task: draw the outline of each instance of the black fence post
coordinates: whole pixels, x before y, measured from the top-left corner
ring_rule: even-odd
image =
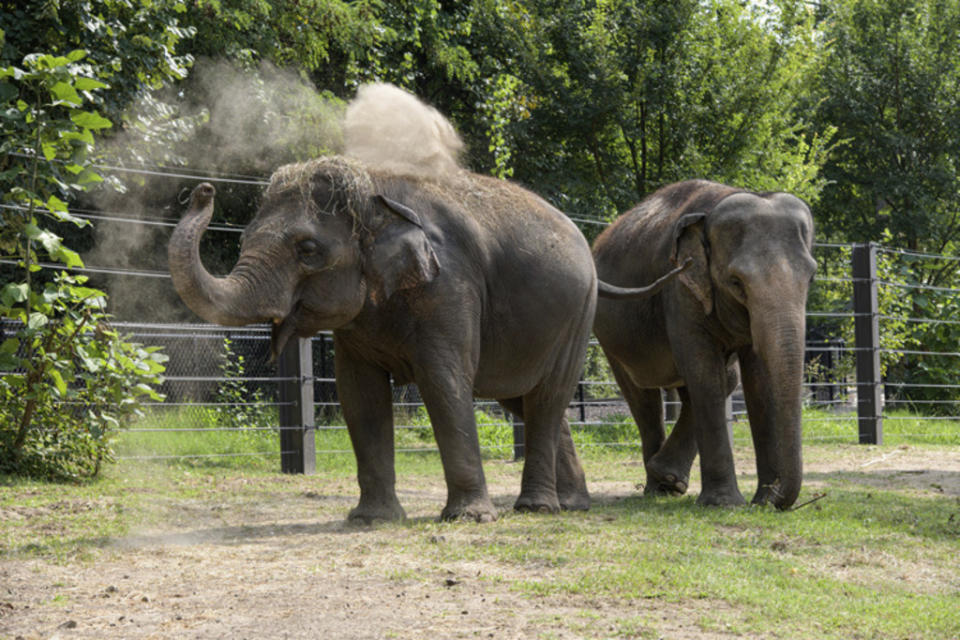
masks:
[[[516,461],[524,458],[524,421],[511,413],[511,420],[513,428],[514,448],[514,460]]]
[[[586,411],[585,388],[584,390],[583,376],[581,376],[581,380],[578,386],[577,395],[579,403],[579,415],[581,423],[585,423],[587,418]]]
[[[860,444],[882,444],[883,418],[882,412],[883,390],[880,372],[880,344],[876,257],[877,247],[876,243],[853,244],[852,258],[853,296],[855,324],[857,399]]]
[[[279,393],[279,414],[281,461],[281,471],[287,473],[314,474],[316,459],[313,379],[312,380],[312,347],[310,338],[296,338],[290,340],[280,355],[278,362],[278,374],[280,378]]]
[[[680,400],[678,391],[674,388],[668,388],[663,390],[663,394],[664,420],[668,422],[675,422],[678,420],[680,411]]]

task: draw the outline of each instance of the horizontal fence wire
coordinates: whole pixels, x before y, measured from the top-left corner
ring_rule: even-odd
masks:
[[[269,353],[270,326],[227,328],[200,323],[114,322],[114,326],[137,342],[161,347],[170,358],[162,389],[165,401],[145,403],[146,416],[123,433],[119,457],[132,460],[156,460],[278,457],[294,453],[281,446],[277,434],[299,429],[280,425],[279,414],[294,405],[280,401],[279,387],[287,382],[313,386],[317,453],[352,453],[337,395],[333,365],[334,349],[331,333],[325,332],[312,339],[314,370],[297,377],[281,376]],[[960,356],[950,345],[922,346],[915,342],[861,347],[853,342],[853,324],[865,318],[876,319],[882,327],[896,322],[917,331],[936,326],[948,332],[960,319],[949,317],[925,317],[915,308],[866,314],[854,312],[850,291],[866,282],[848,270],[829,265],[848,259],[854,244],[817,241],[813,249],[822,267],[810,291],[834,292],[807,313],[807,329],[833,332],[807,344],[803,398],[806,409],[804,441],[857,442],[857,390],[876,387],[878,383],[857,381],[852,370],[855,359],[877,352],[889,373],[908,360],[952,359]],[[639,447],[639,434],[596,341],[592,339],[588,364],[590,379],[581,380],[566,413],[579,447]],[[885,423],[944,424],[941,436],[959,440],[960,381],[907,379],[882,379]],[[427,413],[415,384],[393,387],[398,452],[435,452]],[[96,168],[117,175],[127,174],[164,181],[181,189],[185,180],[261,187],[269,183],[264,177],[154,166],[127,167],[100,163]],[[135,227],[173,228],[179,219],[160,210],[139,212],[71,207],[70,214],[97,225],[121,225],[135,234]],[[125,282],[170,279],[168,272],[137,264],[111,265],[101,255],[93,262],[77,268],[42,261],[39,268],[116,277]],[[165,435],[234,438],[244,442],[222,444],[250,450],[164,452],[177,444],[131,441]],[[914,281],[896,282],[888,276],[866,283],[905,298],[918,293],[947,300],[960,294],[960,289]],[[510,431],[516,422],[495,401],[478,400],[475,404],[480,429]],[[960,258],[876,246],[884,260],[959,262]],[[737,389],[727,418],[737,424],[748,421],[741,390]],[[241,225],[216,221],[207,228],[212,233],[242,233]],[[612,222],[587,216],[570,216],[574,222],[593,227],[608,227]],[[677,402],[664,401],[665,425],[673,425],[680,408]],[[484,445],[483,451],[513,451],[513,444]],[[903,417],[900,412],[924,407],[925,413]],[[0,266],[22,268],[17,261],[3,259]],[[24,210],[20,205],[4,204],[3,211]],[[181,190],[180,205],[185,205],[185,189]],[[960,372],[960,363],[945,366]],[[413,447],[410,437],[424,439]],[[500,436],[512,441],[512,432]]]

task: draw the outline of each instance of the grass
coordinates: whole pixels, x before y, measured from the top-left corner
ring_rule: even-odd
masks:
[[[275,417],[267,415],[257,420],[253,429],[231,429],[234,423],[210,407],[189,406],[155,411],[119,436],[114,448],[119,457],[137,459],[177,459],[192,466],[271,470],[279,466],[279,443],[276,431],[268,426],[276,424]],[[960,420],[934,419],[902,411],[893,411],[884,416],[884,444],[960,444]],[[632,419],[625,415],[612,415],[602,425],[573,426],[573,436],[578,448],[616,448],[635,453],[640,450],[637,431]],[[804,412],[804,443],[857,443],[857,420],[855,415],[838,415],[826,410],[811,408]],[[316,431],[317,463],[332,470],[341,469],[352,464],[353,455],[349,438],[341,418],[335,417]],[[426,411],[421,407],[414,412],[397,414],[395,444],[398,452],[434,450],[436,446]],[[513,454],[513,426],[503,418],[477,410],[476,416],[481,446],[486,459],[507,459]],[[752,441],[747,420],[739,420],[733,424],[734,442],[748,444]]]
[[[608,495],[597,491],[592,511],[548,516],[506,512],[495,524],[438,523],[427,516],[381,526],[381,543],[364,542],[367,556],[389,555],[388,569],[364,569],[386,583],[418,581],[462,563],[483,563],[485,584],[510,590],[521,602],[582,601],[584,614],[559,623],[567,633],[585,637],[660,637],[662,620],[646,611],[660,607],[684,614],[697,632],[784,638],[960,638],[960,498],[930,484],[909,484],[866,464],[907,447],[920,456],[956,455],[960,429],[954,421],[927,421],[896,413],[885,421],[886,446],[856,447],[855,421],[809,410],[805,427],[805,459],[827,464],[853,457],[856,463],[834,465],[841,470],[811,473],[801,501],[820,491],[828,497],[788,514],[766,508],[708,509],[696,507],[693,497],[647,499],[622,484],[643,479],[636,448],[587,446],[599,442],[631,442],[633,425],[624,419],[600,431],[576,433],[587,476],[594,485],[620,487]],[[177,460],[126,459],[108,469],[100,480],[86,485],[66,486],[0,477],[0,562],[31,558],[60,563],[97,562],[99,549],[173,508],[229,509],[294,499],[307,491],[356,497],[355,466],[345,431],[318,431],[317,449],[346,452],[319,455],[316,477],[279,476],[276,452],[264,457],[217,457]],[[129,457],[139,451],[225,453],[276,448],[274,432],[229,433],[170,432],[186,418],[174,415],[152,423],[160,432],[126,434],[117,449]],[[398,432],[397,485],[443,495],[442,471],[429,432],[421,428]],[[501,461],[510,455],[499,448],[488,450],[488,481],[508,494],[517,490],[520,466]],[[756,484],[748,465],[752,455],[747,425],[736,424],[734,434],[738,467],[746,470],[740,484],[745,493]],[[492,419],[480,426],[485,445],[510,448],[511,426]],[[596,602],[635,613],[600,618]],[[343,518],[346,509],[336,504],[318,517]],[[182,527],[189,528],[191,511],[184,511]],[[429,504],[426,512],[439,512],[440,504]]]

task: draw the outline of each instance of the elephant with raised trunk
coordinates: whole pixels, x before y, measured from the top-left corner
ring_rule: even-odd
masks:
[[[214,187],[204,183],[194,189],[189,210],[176,228],[169,246],[169,264],[175,287],[188,306],[206,320],[230,326],[273,321],[272,350],[277,354],[291,336],[310,336],[323,329],[334,330],[336,386],[357,459],[360,500],[349,518],[364,521],[405,517],[395,491],[391,378],[399,384],[416,382],[430,417],[443,465],[449,494],[441,518],[495,519],[497,513],[486,489],[472,401],[474,395],[493,398],[525,421],[526,455],[517,510],[551,511],[588,508],[589,495],[564,414],[580,375],[595,308],[598,284],[589,246],[573,223],[545,201],[514,184],[462,171],[440,178],[399,174],[341,156],[282,167],[273,175],[258,212],[243,234],[240,259],[227,277],[214,277],[203,268],[198,246],[214,208]],[[650,288],[621,291],[610,287],[610,295],[647,295],[664,281]]]
[[[802,483],[801,426],[801,391],[805,337],[805,304],[816,265],[811,255],[813,220],[806,203],[787,193],[756,193],[697,179],[663,187],[621,217],[595,240],[593,251],[599,277],[614,284],[636,281],[657,272],[671,262],[692,261],[692,266],[650,299],[634,301],[599,301],[594,329],[639,428],[647,477],[645,493],[685,493],[691,467],[699,451],[702,489],[697,502],[712,505],[737,505],[745,502],[737,485],[733,458],[725,422],[725,400],[736,385],[739,368],[754,443],[759,485],[752,502],[788,509],[797,499]],[[666,438],[661,407],[661,388],[678,388],[682,403],[678,422]]]

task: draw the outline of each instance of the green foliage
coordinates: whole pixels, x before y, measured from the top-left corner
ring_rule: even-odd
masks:
[[[263,404],[266,400],[261,389],[249,390],[244,378],[247,374],[244,356],[234,352],[232,339],[224,338],[220,365],[219,365],[222,381],[217,384],[216,400],[219,405],[215,410],[219,426],[230,428],[250,428],[276,426],[276,417],[264,409]]]
[[[39,51],[48,51],[62,55],[81,48],[88,53],[82,63],[83,75],[110,85],[109,91],[87,96],[106,117],[116,123],[121,122],[124,110],[146,89],[156,89],[185,78],[193,58],[177,53],[178,47],[195,33],[191,27],[182,26],[179,21],[187,16],[188,3],[183,0],[151,0],[144,2],[131,2],[126,0],[58,1],[44,0],[0,0],[0,28],[6,35],[0,54],[0,65],[17,64],[27,56]]]
[[[85,223],[68,212],[66,202],[72,194],[101,179],[88,165],[95,133],[112,124],[96,111],[81,108],[94,91],[106,85],[84,74],[85,51],[76,50],[63,57],[37,53],[24,58],[23,67],[0,67],[0,126],[3,132],[0,191],[5,209],[0,228],[0,257],[17,267],[0,288],[0,314],[15,331],[0,346],[0,471],[35,476],[77,479],[97,474],[103,461],[110,459],[110,436],[125,420],[139,412],[139,398],[160,398],[150,385],[160,382],[165,357],[153,349],[130,343],[110,327],[103,292],[84,286],[86,278],[61,272],[45,284],[36,276],[42,259],[60,262],[69,267],[83,267],[82,260],[45,226],[56,222]]]
[[[113,459],[109,443],[115,432],[131,417],[140,415],[141,399],[161,400],[152,387],[162,381],[164,355],[155,347],[145,347],[128,341],[109,325],[109,317],[103,311],[103,293],[83,286],[84,277],[72,277],[61,271],[54,282],[46,284],[42,292],[30,292],[33,303],[28,316],[22,286],[8,283],[3,290],[0,314],[22,323],[20,328],[0,345],[0,371],[7,371],[0,378],[0,460],[0,472],[57,479],[78,479],[97,475],[103,462]]]
[[[832,183],[825,193],[820,219],[823,231],[829,236],[857,240],[878,239],[886,229],[894,246],[939,253],[949,250],[960,234],[955,214],[960,204],[960,176],[957,165],[957,150],[960,146],[960,104],[955,98],[960,77],[960,61],[955,54],[960,41],[960,3],[935,0],[842,0],[825,5],[824,36],[827,43],[816,94],[818,122],[836,128],[843,142],[824,167],[824,177]]]
[[[511,122],[506,137],[524,152],[513,152],[515,177],[534,186],[570,214],[607,217],[622,211],[663,184],[691,177],[705,177],[763,190],[775,187],[814,201],[823,185],[816,174],[832,145],[832,132],[815,133],[796,108],[795,96],[805,90],[817,59],[813,18],[797,1],[762,5],[717,0],[705,3],[692,0],[674,3],[621,1],[595,3],[496,3],[474,27],[496,35],[498,49],[512,61],[510,72],[520,80],[513,91],[525,111]]]

